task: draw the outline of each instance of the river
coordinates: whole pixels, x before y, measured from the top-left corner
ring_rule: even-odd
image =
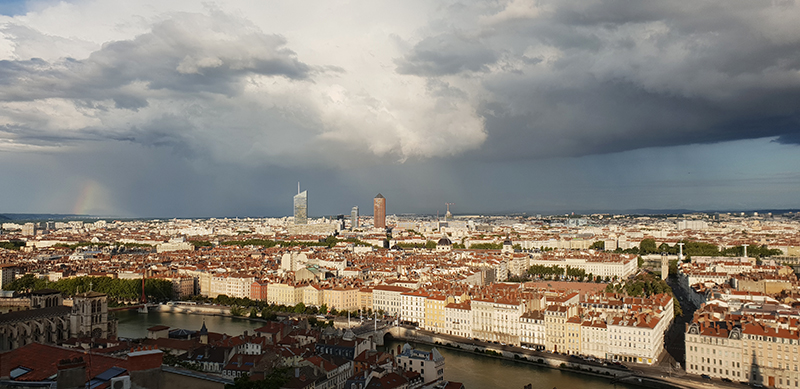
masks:
[[[467,389],[500,388],[521,389],[530,382],[537,389],[564,388],[633,388],[622,384],[612,385],[609,379],[551,369],[523,363],[480,356],[465,352],[440,348],[440,352],[445,358],[445,379],[464,383]],[[209,331],[234,335],[263,326],[262,322],[226,317],[153,312],[141,315],[134,310],[115,312],[119,321],[118,331],[119,337],[145,338],[149,326],[162,325],[190,330],[199,330],[204,320]],[[393,341],[384,346],[396,349],[401,342]],[[411,345],[423,350],[430,350],[431,346],[420,344]]]

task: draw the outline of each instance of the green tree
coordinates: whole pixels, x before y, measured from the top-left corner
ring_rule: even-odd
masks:
[[[648,239],[643,239],[640,243],[639,248],[640,253],[645,254],[647,254],[658,253],[659,251],[656,245],[655,240],[651,238],[646,238]]]
[[[20,292],[26,292],[46,288],[48,283],[47,280],[39,278],[35,275],[30,273],[24,275],[24,276],[15,280],[8,284],[4,285],[3,289],[6,290]]]
[[[604,241],[595,241],[590,247],[590,249],[600,250],[604,250],[605,249],[605,245]]]
[[[233,316],[240,316],[244,315],[245,312],[243,308],[238,306],[231,306],[230,309],[230,314]]]
[[[472,244],[468,247],[471,249],[490,249],[497,250],[502,249],[502,244],[498,243],[478,243],[476,244]]]
[[[304,313],[306,308],[304,303],[301,302],[294,306],[294,313]]]
[[[8,242],[0,242],[0,249],[14,250],[18,250],[22,247],[25,246],[25,243],[20,241],[10,241]]]
[[[322,304],[319,308],[319,312],[324,315],[328,313],[328,308],[326,304]]]

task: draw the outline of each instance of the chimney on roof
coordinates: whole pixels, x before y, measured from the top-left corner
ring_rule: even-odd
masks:
[[[60,360],[57,366],[58,371],[57,376],[57,388],[79,389],[84,387],[87,380],[86,373],[86,363],[81,356],[76,358]]]

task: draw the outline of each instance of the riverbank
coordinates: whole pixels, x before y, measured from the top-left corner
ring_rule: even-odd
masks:
[[[153,311],[165,313],[180,313],[189,314],[208,315],[225,316],[234,317],[231,314],[231,309],[229,306],[217,305],[202,305],[166,304],[160,304],[149,309]]]
[[[489,362],[506,363],[510,361],[529,366],[566,373],[576,373],[599,382],[663,389],[675,388],[686,389],[694,388],[707,389],[723,386],[732,388],[737,387],[723,382],[700,381],[699,377],[665,377],[666,373],[657,371],[651,367],[649,372],[637,371],[646,367],[640,366],[631,366],[634,370],[609,366],[555,354],[545,354],[523,349],[472,340],[403,327],[393,327],[387,331],[392,338],[406,342],[423,344],[449,350],[455,353],[462,353],[478,360]],[[199,306],[203,309],[184,309],[180,307],[162,305],[147,314],[141,314],[134,311],[123,311],[118,313],[126,318],[120,321],[120,332],[123,337],[146,337],[146,328],[153,325],[167,325],[174,328],[198,329],[205,323],[209,331],[233,334],[238,334],[251,329],[266,321],[264,319],[235,316],[230,315],[230,308],[222,306]]]
[[[412,343],[417,343],[496,360],[513,361],[518,363],[606,379],[613,384],[622,384],[661,389],[709,389],[724,386],[735,388],[735,384],[719,383],[707,381],[699,381],[691,377],[669,377],[646,372],[639,370],[633,370],[627,367],[605,366],[601,363],[592,362],[564,355],[550,354],[544,354],[510,346],[503,346],[482,342],[472,342],[466,338],[450,339],[443,339],[443,335],[402,327],[394,327],[387,332],[396,340]]]

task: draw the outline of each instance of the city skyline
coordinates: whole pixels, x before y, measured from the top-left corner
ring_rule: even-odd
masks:
[[[395,213],[437,214],[447,202],[457,204],[454,213],[544,213],[642,209],[739,210],[798,208],[800,125],[800,65],[795,54],[800,48],[800,6],[792,3],[749,4],[714,1],[702,5],[671,2],[631,4],[608,0],[592,3],[509,0],[493,3],[434,4],[430,3],[264,4],[260,2],[138,2],[122,7],[108,0],[77,0],[65,2],[11,1],[0,4],[0,181],[0,212],[111,215],[118,217],[290,216],[286,200],[298,179],[314,194],[314,215],[346,214],[353,206],[369,209],[368,193],[387,193]]]

